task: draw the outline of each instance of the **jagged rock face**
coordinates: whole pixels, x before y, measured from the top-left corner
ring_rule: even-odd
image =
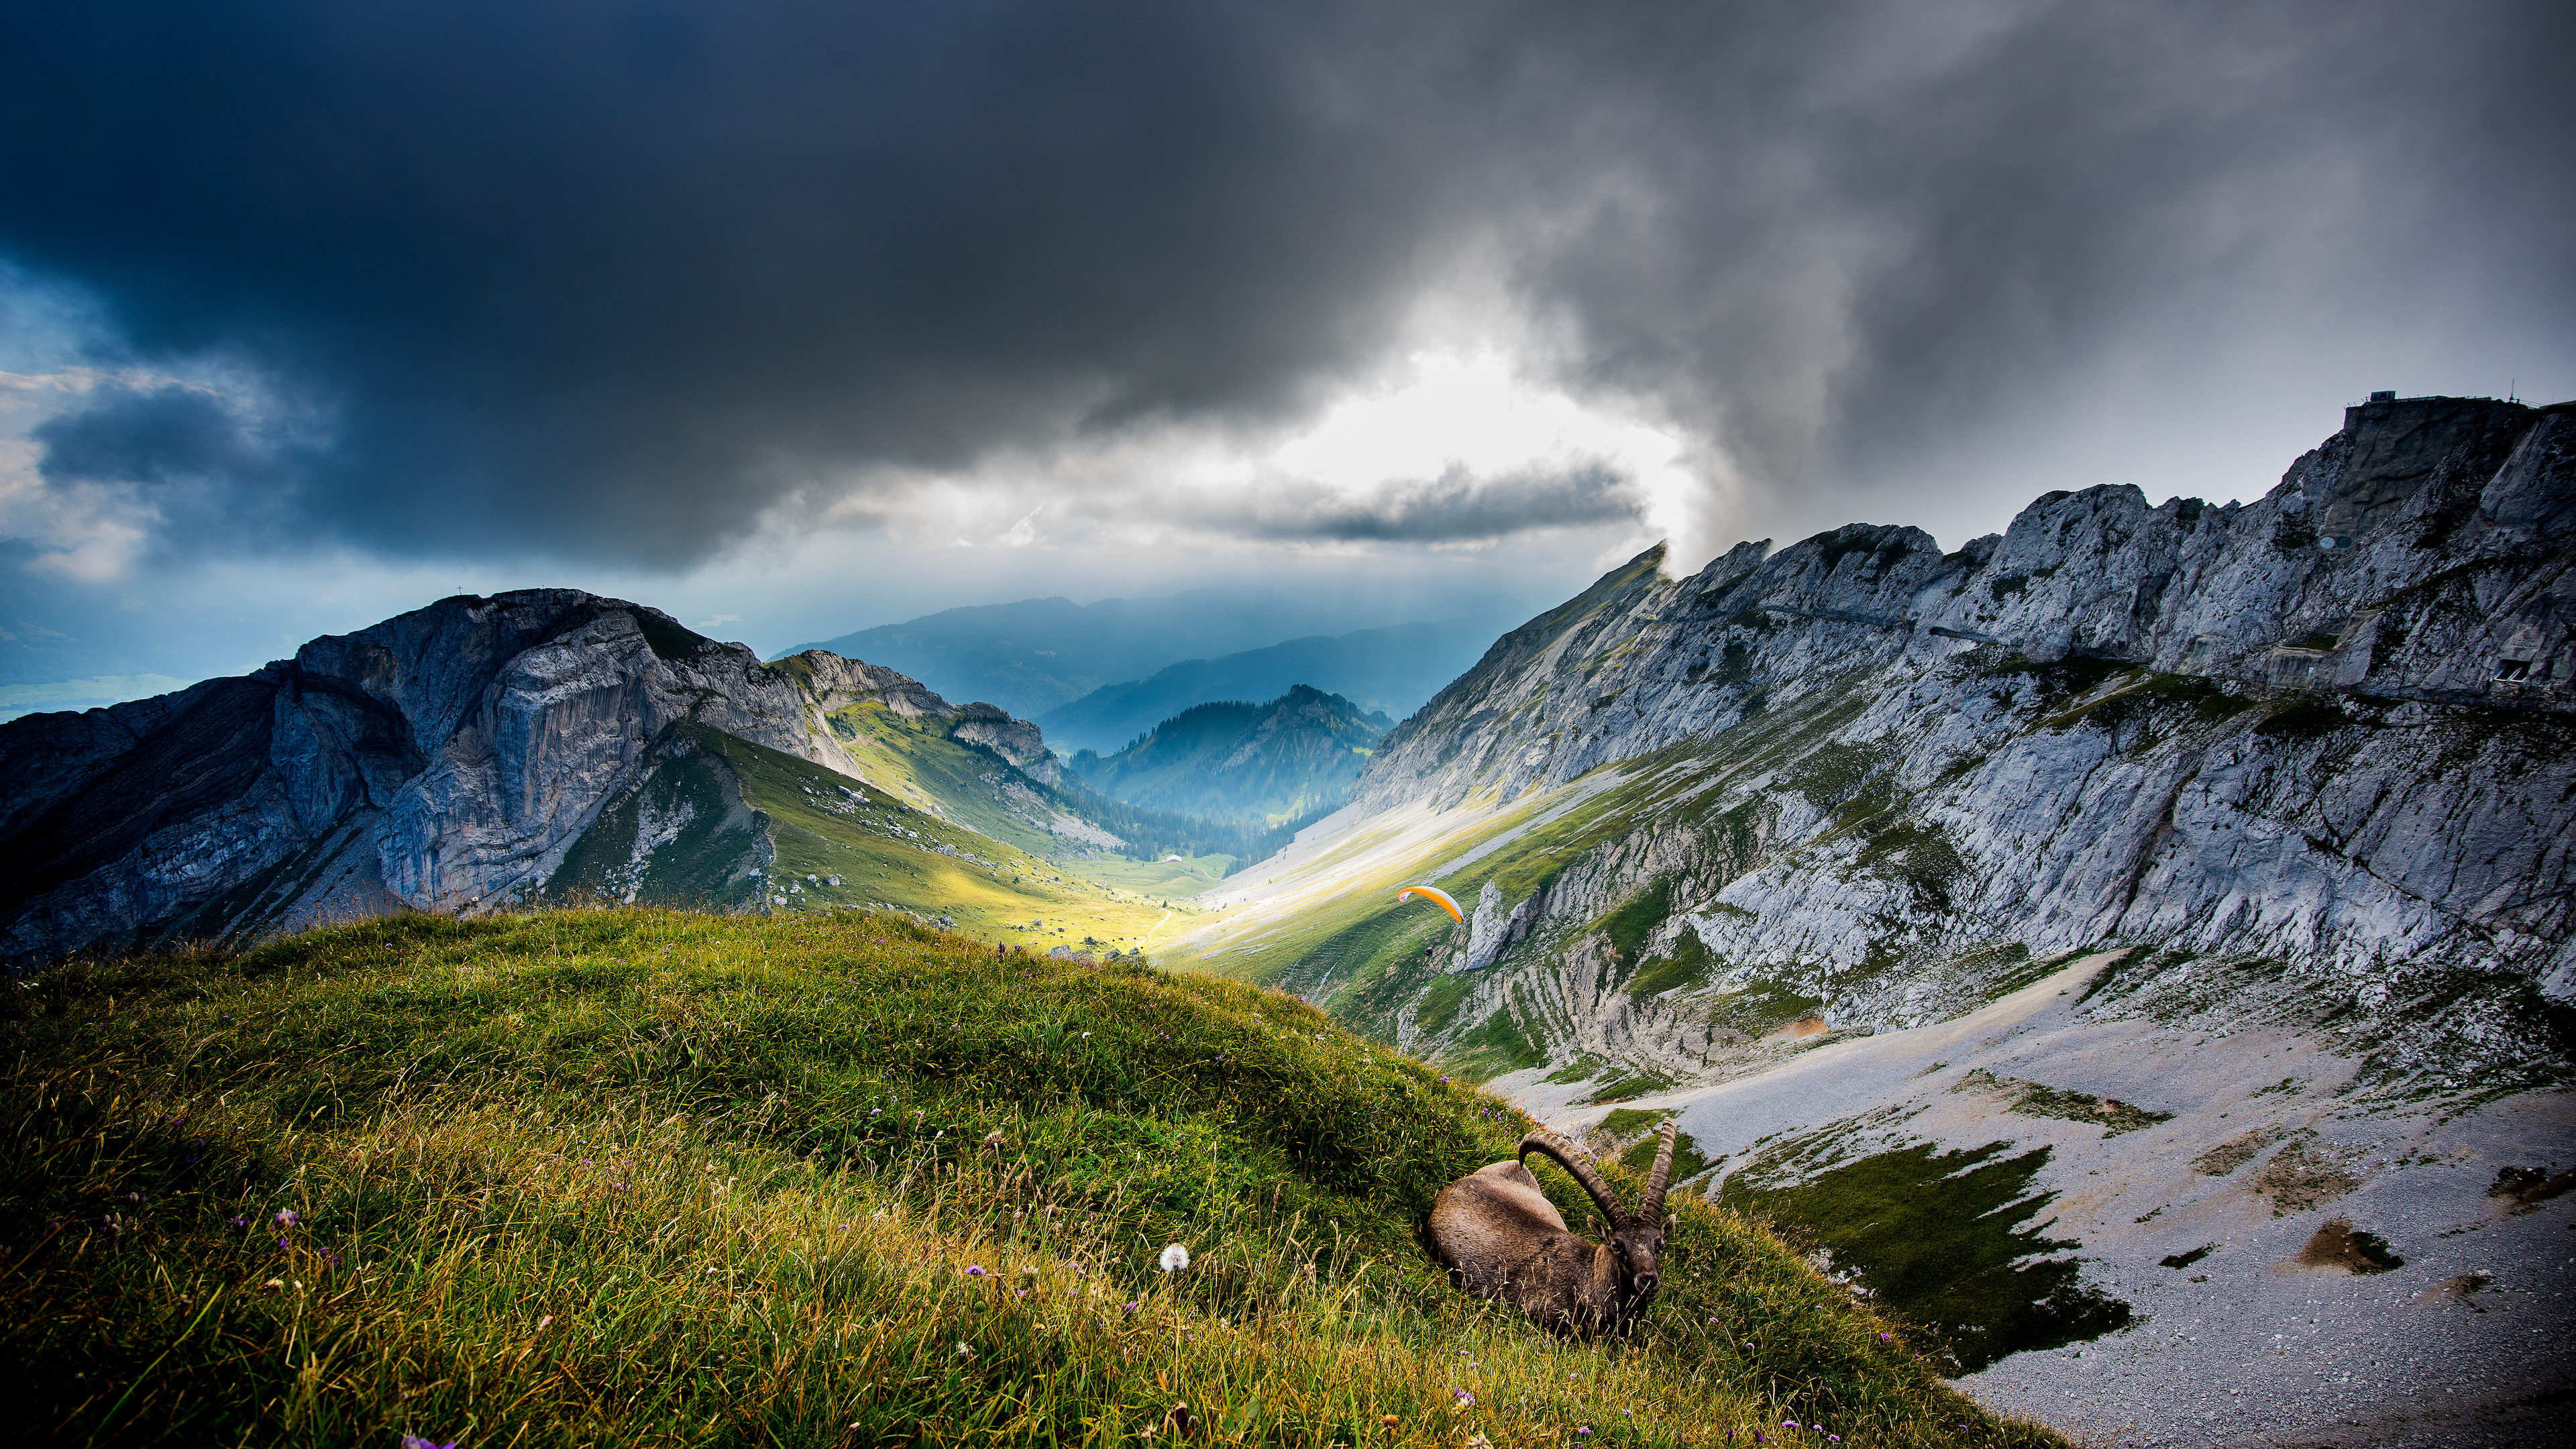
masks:
[[[2136,487],[2108,486],[2042,497],[2008,528],[1946,555],[1919,529],[1854,524],[1774,553],[1766,542],[1741,544],[1687,580],[1661,577],[1659,547],[1500,641],[1476,667],[1389,735],[1352,799],[1370,809],[1424,796],[1452,802],[1483,786],[1513,794],[1725,727],[1749,698],[1772,704],[1796,678],[1951,657],[1996,641],[2040,662],[2075,656],[2121,660],[2164,672],[2442,701],[2527,703],[2567,710],[2576,653],[2576,577],[2568,570],[2576,501],[2576,406],[2537,410],[2484,400],[2425,399],[2420,411],[2469,410],[2478,428],[2411,426],[2410,403],[2384,403],[2293,465],[2279,486],[2253,505],[2214,507],[2186,498],[2151,508]],[[2356,471],[2351,461],[2397,450],[2382,432],[2413,434],[2414,454],[2455,437],[2437,466],[2403,472],[2413,491],[2388,498],[2390,465]],[[2321,548],[2313,518],[2366,514],[2371,525],[2339,548]],[[1725,689],[1752,676],[1755,644],[1766,689]],[[1776,628],[1799,619],[1813,625],[1784,640]]]
[[[1051,786],[1062,783],[1062,765],[1047,749],[1037,725],[1016,719],[990,703],[976,702],[953,709],[948,730],[950,737],[992,750],[1026,774]],[[902,676],[894,676],[935,703],[940,699]],[[820,656],[837,660],[839,656]]]
[[[956,709],[902,674],[816,651],[765,666],[748,649],[706,641],[660,612],[567,589],[449,599],[348,636],[325,637],[245,678],[209,681],[176,694],[80,714],[35,715],[0,726],[0,871],[6,959],[16,965],[169,937],[223,937],[410,908],[473,912],[519,900],[543,884],[606,801],[635,781],[649,754],[683,724],[705,727],[855,774],[823,716],[864,699],[909,719],[928,719],[1033,771],[1048,763],[1038,731],[986,704]]]
[[[1651,551],[1495,645],[1478,667],[1391,734],[1354,793],[1352,813],[1517,799],[1614,766],[1621,823],[1601,823],[1533,889],[1484,890],[1454,969],[1482,973],[1446,1031],[1460,1037],[1508,1006],[1554,1062],[1591,1053],[1692,1076],[1768,1022],[1728,1011],[1749,989],[1842,1026],[1909,1026],[1973,1010],[2018,963],[2112,941],[2270,962],[2323,982],[2352,1011],[2393,1010],[2448,972],[2576,996],[2576,734],[2567,679],[2576,661],[2576,413],[2439,399],[2363,407],[2258,503],[2220,508],[2111,486],[2039,499],[2007,531],[1946,555],[1915,529],[1855,525],[1779,550],[1744,544],[1686,580],[1661,577]],[[1657,925],[1620,961],[1601,922],[1653,891]],[[1628,993],[1640,958],[1700,961],[1670,992]],[[1453,1045],[1388,1023],[1419,1051]]]

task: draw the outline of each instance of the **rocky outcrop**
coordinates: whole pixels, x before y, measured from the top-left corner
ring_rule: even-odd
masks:
[[[351,635],[323,637],[255,673],[101,711],[29,716],[0,727],[0,948],[12,966],[177,936],[225,938],[403,909],[476,912],[523,900],[545,883],[606,802],[631,786],[656,750],[668,755],[682,726],[718,731],[854,775],[858,770],[826,721],[833,712],[868,701],[1037,771],[1052,767],[1035,729],[986,704],[956,708],[899,673],[816,651],[766,666],[747,649],[706,640],[656,610],[565,589],[448,599]]]
[[[1469,935],[1464,956],[1454,963],[1453,971],[1481,970],[1494,964],[1507,948],[1529,937],[1546,917],[1551,891],[1545,885],[1529,896],[1507,906],[1497,883],[1488,879],[1478,895],[1476,910],[1468,923]]]
[[[2568,571],[2576,514],[2576,403],[2538,410],[2490,400],[2419,399],[2354,408],[2344,430],[2299,460],[2261,501],[2217,507],[2181,497],[2152,508],[2134,486],[2045,495],[2008,528],[1946,555],[1919,529],[1855,524],[1774,553],[1767,542],[1741,544],[1689,579],[1662,578],[1660,547],[1498,642],[1480,664],[1389,735],[1352,799],[1372,809],[1423,796],[1450,802],[1489,785],[1510,795],[1721,729],[1791,676],[1828,677],[1902,660],[1939,661],[1995,644],[2036,662],[2092,657],[2201,678],[2437,701],[2570,708],[2576,663],[2576,575]],[[1727,689],[1752,678],[1754,643],[1764,643],[1763,689]],[[2436,464],[2413,465],[2445,442]]]
[[[2400,1035],[2437,999],[2459,1069],[2553,1055],[2545,998],[2576,997],[2576,573],[2576,408],[2425,398],[2367,404],[2257,502],[2219,507],[2112,486],[2044,496],[1996,535],[1947,553],[1914,528],[1854,524],[1782,549],[1749,542],[1681,580],[1651,551],[1497,643],[1476,667],[1388,736],[1338,821],[1358,832],[1373,813],[1460,821],[1459,847],[1404,868],[1478,904],[1463,941],[1372,979],[1376,1003],[1397,1002],[1405,972],[1473,971],[1413,1048],[1434,1055],[1516,1040],[1556,1062],[1595,1056],[1681,1081],[1713,1071],[1783,1020],[1817,1015],[1835,1031],[1907,1027],[1975,1010],[2037,963],[2082,949],[2149,944],[2169,959],[2251,959],[2316,988],[2328,1008]],[[1543,812],[1498,845],[1487,837],[1517,800]],[[1405,1036],[1402,1013],[1363,1024]],[[1333,941],[1345,980],[1363,974]]]

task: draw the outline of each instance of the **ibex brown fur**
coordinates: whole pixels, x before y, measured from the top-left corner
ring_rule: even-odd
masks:
[[[1512,1302],[1553,1332],[1588,1328],[1622,1332],[1646,1310],[1660,1286],[1659,1255],[1666,1231],[1664,1208],[1677,1128],[1669,1120],[1661,1128],[1657,1158],[1635,1214],[1626,1211],[1575,1144],[1550,1131],[1527,1135],[1514,1159],[1487,1165],[1444,1189],[1433,1205],[1426,1232],[1436,1255],[1464,1287],[1485,1296]],[[1534,1150],[1557,1160],[1591,1196],[1609,1227],[1609,1244],[1597,1245],[1574,1234],[1522,1161]]]

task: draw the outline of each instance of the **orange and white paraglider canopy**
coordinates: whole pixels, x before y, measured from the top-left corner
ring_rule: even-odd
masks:
[[[1420,885],[1409,885],[1398,890],[1395,897],[1399,902],[1409,896],[1419,895],[1440,906],[1457,922],[1464,924],[1464,916],[1456,902],[1446,893],[1436,888]]]

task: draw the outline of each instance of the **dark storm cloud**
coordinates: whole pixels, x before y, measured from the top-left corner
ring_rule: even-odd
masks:
[[[2563,6],[1949,4],[1671,5],[853,4],[846,0],[290,3],[97,0],[0,14],[0,258],[89,289],[135,359],[227,358],[320,419],[333,443],[291,479],[217,469],[298,527],[394,553],[520,549],[679,564],[742,532],[763,505],[826,474],[946,467],[1136,420],[1277,421],[1390,343],[1408,300],[1466,256],[1491,258],[1549,337],[1566,380],[1645,398],[1774,489],[1886,457],[2157,329],[2295,327],[2322,305],[2432,274],[2478,316],[2506,307],[2572,325],[2570,200],[2554,154],[2576,119],[2557,69],[2571,30]],[[156,466],[171,417],[116,399],[47,438],[49,473]],[[1275,536],[1417,538],[1401,488],[1382,509],[1246,514]],[[1580,498],[1563,494],[1520,527],[1576,517]]]
[[[246,417],[233,398],[212,389],[178,385],[144,387],[111,383],[94,388],[80,408],[45,419],[28,432],[38,451],[38,475],[47,486],[102,485],[157,521],[173,545],[202,546],[210,540],[236,547],[275,543],[296,525],[296,500],[313,460],[314,444],[273,418]]]
[[[223,400],[202,391],[173,386],[149,389],[115,386],[103,389],[83,410],[50,418],[30,432],[43,451],[39,472],[49,482],[128,482],[158,485],[216,480],[246,480],[270,461]]]

